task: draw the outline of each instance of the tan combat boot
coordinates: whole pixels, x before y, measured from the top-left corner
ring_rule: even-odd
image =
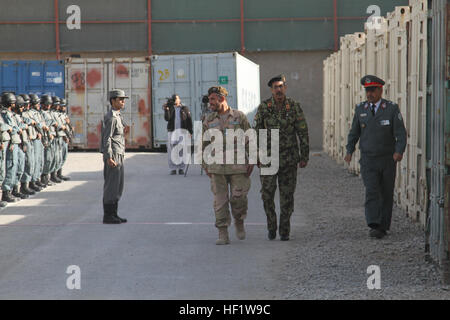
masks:
[[[244,221],[242,220],[235,220],[236,235],[239,240],[244,240],[246,235],[244,227]]]
[[[228,235],[228,232],[227,227],[222,227],[217,229],[219,229],[219,237],[216,241],[216,245],[225,245],[230,243]]]

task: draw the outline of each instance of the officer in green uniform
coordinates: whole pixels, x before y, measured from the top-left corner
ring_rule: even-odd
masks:
[[[210,129],[214,130],[222,135],[223,145],[219,146],[223,151],[223,159],[214,162],[205,160],[209,156],[205,150],[212,142],[210,141],[204,141],[202,147],[204,156],[202,165],[205,171],[210,178],[211,182],[211,189],[214,195],[214,208],[216,220],[215,225],[219,231],[219,236],[216,242],[217,245],[222,245],[229,244],[228,228],[231,224],[230,205],[235,224],[237,238],[241,240],[245,239],[244,219],[246,218],[248,205],[247,195],[251,185],[250,176],[254,166],[248,163],[248,156],[242,164],[238,162],[237,150],[241,149],[243,151],[248,150],[248,139],[243,140],[244,146],[238,146],[235,140],[233,147],[234,159],[233,163],[229,163],[226,158],[227,134],[231,134],[226,129],[241,129],[245,132],[250,129],[250,125],[245,114],[240,111],[230,108],[226,98],[228,94],[226,88],[214,86],[208,90],[209,103],[212,112],[206,116],[203,122],[203,139],[207,140],[211,138],[212,133]]]
[[[278,179],[278,185],[280,189],[280,209],[279,230],[280,240],[285,241],[289,240],[290,230],[290,218],[294,209],[294,193],[296,188],[297,178],[297,166],[301,168],[305,168],[309,160],[309,140],[307,123],[302,109],[299,103],[290,98],[286,97],[286,93],[287,87],[285,75],[279,75],[269,80],[268,85],[271,89],[272,97],[262,102],[258,107],[257,112],[254,118],[254,129],[258,130],[263,129],[268,129],[268,146],[270,149],[270,130],[275,129],[279,129],[279,169],[277,173],[273,175],[261,175],[260,177],[262,186],[261,191],[264,208],[267,218],[268,237],[271,241],[276,238],[277,224],[277,219],[274,200]],[[259,141],[258,145],[262,145]]]
[[[367,225],[371,228],[369,236],[382,239],[390,228],[391,222],[396,172],[396,163],[402,160],[407,138],[405,126],[398,105],[382,98],[384,81],[376,76],[368,75],[361,79],[361,84],[365,87],[367,100],[356,106],[352,126],[348,135],[346,162],[350,163],[356,144],[359,140],[361,155],[360,165],[362,178],[366,189],[365,214]]]
[[[127,222],[127,220],[119,217],[117,213],[118,207],[118,203],[123,193],[124,181],[124,166],[125,144],[125,138],[124,131],[125,125],[120,112],[125,106],[125,99],[128,98],[123,90],[117,89],[113,89],[109,94],[109,100],[112,108],[105,114],[102,126],[102,133],[101,152],[103,153],[104,169],[104,179],[103,202],[104,214],[103,223],[108,224],[118,224]]]

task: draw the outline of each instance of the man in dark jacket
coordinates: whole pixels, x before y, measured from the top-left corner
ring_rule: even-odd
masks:
[[[180,96],[176,95],[175,93],[163,107],[165,120],[168,121],[167,127],[168,133],[167,149],[168,155],[168,162],[171,175],[176,175],[177,168],[180,175],[184,175],[185,164],[183,161],[179,164],[175,164],[171,156],[173,147],[178,144],[182,142],[181,134],[174,134],[176,130],[183,129],[187,130],[191,136],[193,132],[193,127],[191,115],[189,109],[185,106],[181,104]],[[179,157],[182,157],[181,153]],[[176,137],[180,137],[179,139]]]

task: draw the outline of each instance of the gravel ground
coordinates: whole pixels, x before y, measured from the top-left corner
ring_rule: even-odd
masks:
[[[291,234],[297,245],[293,246],[281,277],[285,280],[286,286],[282,299],[450,299],[450,287],[441,284],[439,269],[425,260],[424,229],[419,225],[412,222],[401,209],[395,207],[390,232],[386,238],[379,240],[370,238],[368,234],[369,230],[365,223],[364,212],[364,188],[361,178],[348,172],[343,164],[338,164],[324,152],[315,152],[311,155],[308,169],[301,170],[296,192],[295,209],[291,222],[300,221],[304,224],[292,229]],[[368,277],[367,268],[372,265],[379,265],[381,273],[381,289],[369,290],[367,286]]]

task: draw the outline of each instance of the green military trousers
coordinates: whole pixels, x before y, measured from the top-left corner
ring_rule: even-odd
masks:
[[[290,218],[294,210],[294,193],[296,188],[297,176],[297,166],[288,166],[290,167],[281,168],[276,175],[260,175],[261,183],[261,192],[264,208],[267,218],[267,226],[269,231],[277,231],[277,219],[274,200],[277,187],[277,179],[280,192],[280,213],[279,232],[280,236],[289,236],[290,230]]]
[[[215,226],[218,228],[227,227],[231,224],[231,219],[229,207],[231,206],[231,210],[234,220],[244,220],[247,214],[248,202],[247,195],[251,185],[251,179],[245,174],[232,174],[228,175],[212,174],[211,179],[211,190],[214,195],[214,208],[216,220]]]
[[[104,158],[104,181],[103,204],[113,204],[119,201],[122,195],[124,186],[124,167],[123,163],[124,159],[124,155],[113,154],[113,160],[116,162],[117,166],[113,168],[108,165],[106,160]]]

